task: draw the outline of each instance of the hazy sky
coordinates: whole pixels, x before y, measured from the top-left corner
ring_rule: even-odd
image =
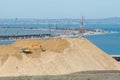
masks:
[[[99,18],[116,17],[120,17],[120,0],[0,0],[0,18],[40,18],[44,19],[43,18],[47,19],[48,18],[81,18],[82,15],[86,17],[87,18]]]

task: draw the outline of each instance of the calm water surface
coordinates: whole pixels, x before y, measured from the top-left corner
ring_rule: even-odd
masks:
[[[101,35],[89,36],[85,36],[86,38],[92,42],[97,46],[107,53],[111,55],[120,55],[120,34],[108,34],[106,35]],[[89,29],[102,29],[108,31],[115,31],[120,32],[120,24],[86,24],[86,28]],[[27,27],[25,26],[30,27],[40,28],[42,27],[44,28],[55,27],[55,25],[51,24],[52,25],[44,24],[0,24],[0,27]],[[0,30],[0,35],[7,34],[16,34],[14,33],[23,34],[30,34],[43,33],[47,33],[50,31],[43,32],[39,30],[32,31],[28,30],[19,30],[13,29],[15,30]],[[64,24],[60,24],[56,26],[58,27],[65,28],[69,27],[70,28],[79,28],[79,25],[77,24],[68,24],[70,25]],[[5,45],[10,44],[16,42],[14,41],[0,41],[0,45]]]

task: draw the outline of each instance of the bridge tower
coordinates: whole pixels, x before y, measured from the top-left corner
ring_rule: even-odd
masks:
[[[82,18],[80,25],[80,34],[82,35],[86,32],[85,25],[85,17],[83,15]]]

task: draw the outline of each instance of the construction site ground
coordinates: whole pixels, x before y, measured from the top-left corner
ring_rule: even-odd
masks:
[[[103,76],[107,75],[111,77],[115,77],[113,73],[113,72],[118,75],[120,75],[119,70],[120,72],[120,64],[110,56],[106,53],[100,49],[88,40],[84,38],[73,38],[75,39],[68,38],[58,39],[52,38],[54,39],[46,40],[20,40],[16,42],[13,44],[8,45],[0,46],[0,75],[1,79],[3,77],[30,76],[49,76],[47,75],[54,76],[59,76],[58,80],[60,79],[60,76],[64,76],[73,74],[80,73],[80,75],[82,75],[87,74],[85,75],[89,76],[97,75],[97,74],[91,72],[95,72],[97,71],[99,77],[99,75]],[[42,46],[46,51],[41,51],[40,47],[38,46],[36,46],[31,49],[32,53],[28,54],[23,53],[21,50],[24,48],[25,48],[34,43],[41,44]],[[89,79],[87,78],[83,80],[101,80],[99,79]],[[83,72],[89,72],[92,74],[83,73]],[[65,80],[66,76],[62,78]],[[104,72],[100,72],[99,74],[99,71],[103,71]],[[107,77],[102,77],[104,78],[106,78]],[[110,70],[110,74],[109,72]],[[81,79],[82,80],[82,76]]]

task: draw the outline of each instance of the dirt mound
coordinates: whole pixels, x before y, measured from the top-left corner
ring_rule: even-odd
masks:
[[[82,71],[101,70],[119,70],[120,68],[119,63],[117,62],[111,57],[87,40],[83,38],[76,39],[72,39],[68,38],[70,39],[60,39],[42,40],[20,40],[13,44],[5,46],[0,46],[1,51],[0,52],[0,76],[11,76],[30,75],[52,75],[65,74]],[[25,54],[22,52],[20,50],[29,46],[34,43],[41,44],[44,49],[45,47],[46,51],[44,52],[42,52],[39,46],[33,47],[31,51],[33,52],[30,54]]]
[[[50,40],[21,40],[10,46],[13,46],[17,48],[19,48],[19,50],[23,48],[25,48],[33,44],[40,44],[41,45],[43,49],[45,49],[46,52],[52,51],[53,52],[60,52],[58,53],[63,52],[63,50],[69,47],[70,45],[70,43],[65,39],[52,39]],[[41,49],[40,46],[34,46],[31,51],[32,51],[32,54],[28,54],[27,56],[29,57],[36,58],[40,57],[41,53]]]
[[[23,48],[26,48],[33,44],[41,44],[44,49],[48,52],[48,51],[57,52],[61,52],[66,48],[68,48],[70,44],[67,40],[63,39],[53,39],[49,40],[22,40],[18,41],[15,43],[11,45],[7,46],[2,46],[0,47],[1,51],[0,53],[1,59],[0,57],[1,61],[1,65],[7,60],[9,56],[13,56],[20,60],[22,60],[22,56],[23,52],[21,52]],[[30,54],[26,54],[26,56],[30,58],[30,57],[35,58],[39,58],[41,55],[41,51],[40,46],[37,46],[33,47],[31,51],[33,52]]]

